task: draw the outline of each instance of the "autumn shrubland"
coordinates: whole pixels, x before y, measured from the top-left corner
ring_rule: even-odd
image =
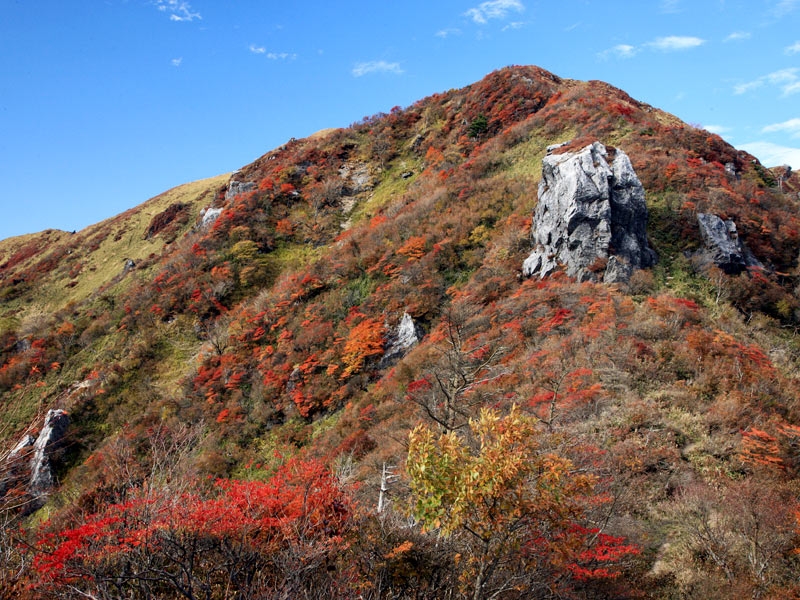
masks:
[[[227,178],[208,179],[76,234],[52,232],[0,242],[0,427],[5,457],[25,432],[39,427],[45,410],[60,407],[72,418],[66,445],[54,460],[59,486],[36,503],[18,476],[3,494],[1,592],[7,597],[320,598],[632,598],[791,597],[800,593],[797,575],[800,418],[798,371],[800,212],[796,175],[776,174],[714,135],[692,127],[604,83],[563,80],[536,67],[511,67],[461,90],[453,90],[273,150],[230,177],[253,186],[227,198]],[[579,283],[558,272],[544,279],[522,277],[545,147],[570,140],[567,151],[597,140],[626,151],[647,192],[650,241],[660,261],[625,284]],[[696,217],[704,211],[734,220],[745,243],[764,266],[732,276],[692,260],[702,243]],[[391,361],[384,355],[405,312],[413,318],[422,340]],[[222,208],[217,219],[203,225],[200,210]]]

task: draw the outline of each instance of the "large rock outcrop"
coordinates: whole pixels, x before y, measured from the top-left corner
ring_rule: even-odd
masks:
[[[726,273],[733,275],[740,273],[749,267],[759,267],[763,266],[740,239],[735,223],[731,220],[724,221],[717,215],[709,213],[699,213],[697,216],[704,247],[694,256],[702,264],[707,264],[712,262]]]
[[[538,275],[543,278],[563,264],[567,274],[581,281],[601,279],[606,282],[627,281],[634,269],[651,267],[657,260],[646,239],[647,213],[644,190],[626,154],[617,148],[610,165],[607,160],[609,153],[603,144],[595,142],[579,151],[547,156],[543,160],[543,175],[539,187],[539,202],[534,212],[532,232],[534,250],[522,265],[525,276]]]

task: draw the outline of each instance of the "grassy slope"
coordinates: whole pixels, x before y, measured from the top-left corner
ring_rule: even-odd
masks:
[[[53,313],[72,303],[78,304],[119,278],[128,260],[139,263],[151,256],[159,256],[165,247],[164,237],[158,235],[145,240],[145,232],[153,217],[171,205],[179,202],[189,205],[189,216],[187,228],[195,223],[200,211],[211,204],[215,194],[228,180],[228,174],[181,185],[159,195],[128,211],[74,233],[50,230],[0,241],[0,264],[5,263],[22,246],[35,248],[33,255],[6,271],[0,271],[4,279],[9,280],[28,269],[34,268],[49,256],[63,253],[63,258],[50,270],[38,277],[33,292],[2,303],[0,307],[0,328],[21,324],[39,314]],[[117,294],[125,288],[125,283],[121,281],[110,294]]]

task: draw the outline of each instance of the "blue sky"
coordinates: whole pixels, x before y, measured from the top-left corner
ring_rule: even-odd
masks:
[[[800,170],[800,0],[526,0],[281,2],[258,0],[0,0],[0,238],[51,228],[76,230],[130,208],[175,185],[237,169],[292,137],[303,137],[323,128],[345,126],[366,116],[409,104],[428,95],[469,84],[508,64],[536,64],[565,78],[605,80],[641,100],[722,135],[727,141],[754,154],[767,165],[788,164]]]

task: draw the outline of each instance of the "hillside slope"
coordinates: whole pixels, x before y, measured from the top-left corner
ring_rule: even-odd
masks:
[[[797,593],[798,506],[800,209],[795,176],[781,178],[717,136],[693,127],[602,82],[565,80],[536,67],[510,67],[475,83],[275,149],[234,174],[177,188],[121,216],[74,235],[53,231],[0,243],[0,385],[5,464],[4,588],[14,597],[149,595],[159,597],[261,597],[442,598],[575,597],[788,597]],[[579,150],[596,141],[627,155],[647,195],[647,236],[659,262],[622,283],[575,281],[559,270],[543,278],[522,275],[545,155]],[[28,483],[33,446],[11,450],[54,409],[65,410],[71,423],[47,463],[57,484],[44,490]],[[732,222],[754,261],[732,274],[704,257],[698,213]],[[190,560],[189,549],[204,548],[203,560]]]

